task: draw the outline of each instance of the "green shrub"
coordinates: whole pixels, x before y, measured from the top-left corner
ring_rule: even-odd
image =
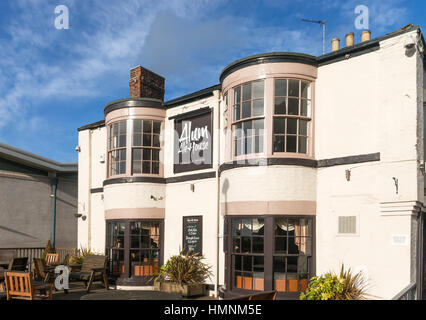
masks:
[[[80,249],[74,254],[70,256],[69,261],[70,264],[82,264],[84,260],[84,258],[88,255],[93,255],[96,253],[93,253],[90,249],[81,247],[83,248]]]
[[[158,275],[155,279],[157,281],[170,281],[181,285],[185,284],[204,283],[207,278],[210,278],[211,274],[211,267],[202,261],[204,258],[200,254],[189,251],[185,254],[182,249],[179,254],[180,255],[171,256],[164,266],[161,267]]]
[[[354,275],[351,270],[352,269],[345,270],[343,263],[341,269],[339,276],[330,272],[318,277],[314,277],[311,279],[307,290],[300,295],[300,300],[365,300],[370,295],[365,291],[368,289],[368,285],[361,271]]]

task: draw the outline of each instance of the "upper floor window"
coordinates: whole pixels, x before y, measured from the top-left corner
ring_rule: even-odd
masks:
[[[274,152],[282,152],[308,154],[308,128],[311,117],[311,85],[308,81],[289,79],[275,79],[274,117],[273,130],[273,147]]]
[[[132,156],[132,174],[159,174],[160,169],[160,143],[161,121],[145,120],[133,120],[133,133]]]
[[[126,121],[123,121],[114,123],[109,126],[108,147],[108,156],[109,172],[109,176],[121,174],[125,174],[126,170],[126,132],[127,128]]]
[[[260,80],[241,85],[234,88],[233,121],[234,156],[246,155],[248,154],[263,153],[263,143],[264,137],[263,133],[264,129],[264,80]]]

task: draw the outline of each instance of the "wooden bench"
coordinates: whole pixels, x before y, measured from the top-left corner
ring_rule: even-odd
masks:
[[[248,295],[238,296],[230,298],[224,299],[227,300],[276,300],[277,291],[266,291],[264,292],[256,293]]]
[[[103,281],[105,288],[109,290],[108,280],[106,270],[107,256],[101,255],[87,255],[84,259],[81,268],[80,272],[71,272],[69,275],[69,280],[80,281],[84,281],[86,288],[86,292],[89,293],[91,286],[94,281],[99,280]],[[67,293],[67,290],[64,291]]]
[[[53,285],[44,283],[34,283],[30,272],[5,271],[5,276],[6,292],[7,300],[15,299],[32,300],[38,300],[47,299],[52,300],[52,291]],[[36,290],[44,291],[44,294],[36,294]],[[46,295],[46,289],[49,289],[49,293]]]

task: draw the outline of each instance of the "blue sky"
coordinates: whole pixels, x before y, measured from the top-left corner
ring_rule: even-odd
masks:
[[[0,5],[0,142],[5,143],[62,162],[77,162],[77,154],[74,150],[78,142],[77,127],[103,119],[103,108],[109,101],[129,97],[129,69],[140,64],[166,77],[166,101],[218,83],[221,70],[234,60],[253,54],[276,51],[291,51],[318,55],[322,54],[322,33],[319,25],[303,23],[302,18],[327,21],[326,46],[328,53],[332,37],[344,39],[346,33],[355,31],[356,43],[360,41],[360,30],[355,29],[355,6],[366,5],[369,9],[369,22],[373,38],[393,31],[409,23],[420,25],[426,33],[426,1],[394,0],[339,1],[335,0],[227,0],[184,0],[128,1],[105,0],[101,1],[89,0],[1,0]],[[54,27],[55,7],[62,4],[68,6],[70,29],[58,30]]]

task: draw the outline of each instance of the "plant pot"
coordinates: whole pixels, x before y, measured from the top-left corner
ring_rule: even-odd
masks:
[[[182,296],[186,297],[190,297],[204,295],[206,294],[206,288],[205,284],[198,283],[194,284],[187,284],[181,285],[176,283],[170,282],[160,282],[156,281],[154,284],[154,288],[159,291],[171,293],[178,293],[182,294]]]

